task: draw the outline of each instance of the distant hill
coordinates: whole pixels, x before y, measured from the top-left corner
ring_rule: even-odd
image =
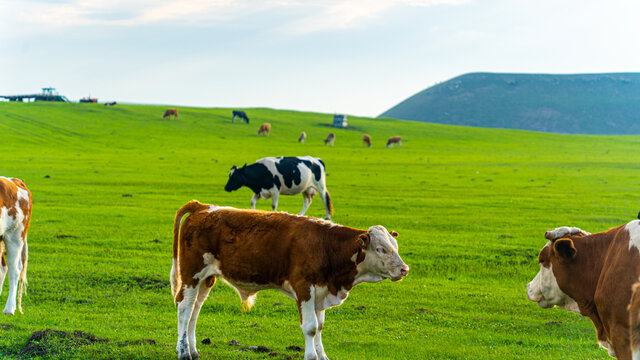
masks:
[[[477,73],[470,73],[452,79],[426,89],[410,97],[379,116],[427,122],[481,127],[522,129],[548,132],[580,134],[640,134],[640,73],[582,74],[568,75]]]

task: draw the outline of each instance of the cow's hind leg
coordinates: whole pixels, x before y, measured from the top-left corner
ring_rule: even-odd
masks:
[[[301,320],[301,327],[305,340],[305,353],[304,360],[317,360],[316,350],[314,344],[314,339],[317,334],[318,328],[318,322],[315,310],[315,295],[312,290],[309,301],[299,301],[298,304]]]
[[[251,200],[251,209],[255,209],[255,206],[257,201],[260,197],[260,195],[258,194],[254,194]]]
[[[178,302],[177,310],[178,322],[178,338],[176,350],[180,360],[191,360],[190,347],[188,337],[188,325],[192,315],[198,292],[198,288],[192,286],[184,285],[184,287],[179,290],[177,297],[183,299]]]
[[[315,189],[311,189],[302,193],[303,199],[303,207],[299,215],[304,215],[312,202],[312,198],[315,194]]]
[[[5,308],[3,314],[15,315],[18,284],[23,264],[21,262],[21,257],[23,244],[21,235],[17,231],[15,232],[3,235],[6,248],[6,261],[8,269],[9,287],[9,292]]]
[[[321,331],[322,331],[325,319],[325,310],[321,310],[316,312],[317,324],[317,332],[314,338],[314,345],[316,353],[318,360],[328,360],[328,357],[327,357],[323,347],[321,335]]]
[[[213,286],[215,285],[216,277],[212,276],[200,282],[198,289],[196,298],[188,325],[189,351],[192,359],[199,359],[199,354],[196,348],[196,336],[195,334],[197,321],[199,313],[204,302],[208,296]]]
[[[0,293],[1,293],[6,276],[8,269],[8,268],[5,256],[5,247],[4,242],[0,242]],[[0,239],[2,239],[1,235]]]
[[[279,192],[278,194],[277,192],[272,195],[272,210],[275,212],[277,208],[278,204]]]

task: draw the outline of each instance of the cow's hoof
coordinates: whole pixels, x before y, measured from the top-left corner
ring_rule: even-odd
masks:
[[[15,310],[11,311],[12,310],[5,310],[4,309],[3,314],[8,315],[13,315],[15,314]]]
[[[193,352],[195,353],[191,353],[191,359],[194,360],[199,359],[200,357],[199,353],[197,352]]]
[[[187,353],[188,354],[183,354],[179,356],[179,360],[192,360],[191,355]]]

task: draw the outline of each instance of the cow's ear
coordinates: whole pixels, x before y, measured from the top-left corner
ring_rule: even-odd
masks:
[[[399,234],[395,231],[393,229],[391,232],[390,230],[390,235],[395,238],[397,238]]]
[[[359,235],[359,239],[360,245],[362,249],[367,249],[369,245],[370,241],[370,235],[367,233]]]
[[[575,258],[577,254],[577,249],[575,248],[572,240],[568,238],[557,239],[553,244],[554,248],[557,254],[562,258],[569,260],[571,260]]]
[[[245,163],[242,168],[242,169],[246,168],[247,164]]]
[[[233,165],[230,170],[237,170],[238,169],[237,166]]]

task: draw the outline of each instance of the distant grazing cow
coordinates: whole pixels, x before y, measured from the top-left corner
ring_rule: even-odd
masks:
[[[269,136],[271,127],[271,124],[269,123],[263,123],[260,127],[260,128],[257,134],[258,136],[266,133],[266,136]]]
[[[335,134],[333,133],[329,133],[327,137],[324,141],[324,142],[325,145],[330,144],[333,148],[335,139]]]
[[[244,111],[234,110],[233,109],[232,115],[233,113],[232,122],[233,123],[234,123],[236,118],[240,118],[238,119],[243,120],[248,124],[249,124],[249,119],[245,112]]]
[[[28,258],[27,233],[30,222],[32,207],[32,195],[22,180],[15,178],[0,177],[0,248],[1,252],[0,275],[0,292],[8,272],[9,284],[9,293],[3,313],[14,315],[16,308],[16,296],[18,309],[22,314],[21,300],[23,289],[28,281],[26,277]],[[5,259],[5,249],[6,251],[6,262]]]
[[[168,117],[169,117],[170,120],[172,115],[174,116],[174,120],[178,118],[178,109],[176,108],[171,108],[166,110],[163,116],[163,120]]]
[[[394,144],[397,144],[398,147],[401,147],[402,142],[402,138],[399,136],[389,137],[387,144],[386,142],[386,147],[393,147]]]
[[[631,349],[633,360],[640,360],[640,281],[634,284],[632,288],[632,295],[629,306],[629,311],[630,331],[631,329],[630,337]]]
[[[115,101],[111,101],[113,102],[105,102],[104,105],[107,106],[113,106],[117,104],[117,102]]]
[[[589,317],[595,326],[599,344],[618,359],[631,359],[630,331],[628,306],[632,296],[632,285],[637,281],[640,274],[640,220],[634,220],[628,223],[597,234],[590,234],[578,228],[562,227],[546,233],[545,237],[550,240],[542,249],[539,255],[540,270],[536,277],[527,285],[527,297],[543,308],[551,308],[555,306]]]
[[[305,132],[303,130],[303,133],[302,131],[298,140],[299,143],[304,143],[306,140],[307,136]]]
[[[227,184],[225,186],[225,191],[233,191],[245,186],[251,189],[254,193],[251,202],[251,208],[255,209],[256,201],[260,198],[267,199],[272,197],[272,210],[276,211],[280,194],[289,195],[303,194],[303,207],[299,215],[304,215],[311,203],[313,196],[318,192],[325,206],[327,220],[334,213],[329,193],[326,188],[326,175],[324,162],[320,159],[309,156],[302,157],[270,157],[259,159],[253,164],[248,166],[245,164],[242,168],[232,167]]]
[[[409,274],[409,268],[398,254],[397,232],[389,231],[379,224],[366,230],[352,228],[313,218],[254,210],[242,210],[191,201],[177,211],[174,223],[173,257],[170,279],[172,294],[177,307],[178,331],[176,350],[180,360],[195,359],[199,357],[195,332],[199,313],[217,279],[221,278],[236,290],[240,297],[243,309],[248,311],[252,306],[259,290],[276,289],[296,301],[305,342],[305,359],[327,359],[322,342],[321,334],[325,321],[325,310],[342,304],[354,286],[363,282],[378,282],[388,278],[396,282]],[[181,226],[181,218],[188,214]]]
[[[366,135],[363,135],[363,144],[367,146],[367,147],[371,147],[371,138],[368,134],[364,134]]]

